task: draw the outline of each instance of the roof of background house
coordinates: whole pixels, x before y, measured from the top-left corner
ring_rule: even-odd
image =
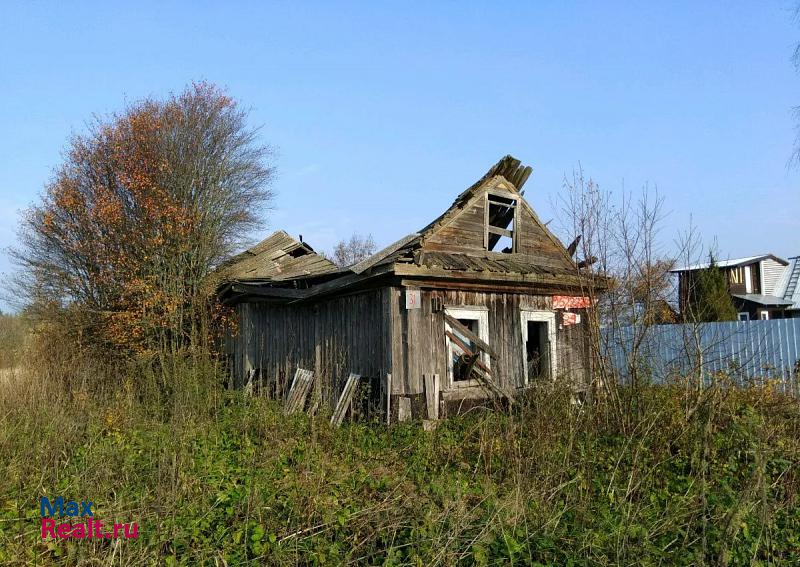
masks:
[[[789,258],[789,265],[783,272],[775,287],[775,295],[793,303],[788,309],[800,309],[800,256]]]
[[[777,296],[772,295],[750,294],[732,294],[733,297],[765,306],[786,306],[791,305],[792,302]]]
[[[715,260],[715,263],[718,267],[723,268],[743,266],[768,259],[772,259],[784,265],[788,265],[787,260],[778,257],[772,254],[765,254],[761,255],[723,260]],[[693,271],[702,269],[706,269],[710,267],[710,262],[697,264],[671,270],[670,272],[675,273],[689,271]]]

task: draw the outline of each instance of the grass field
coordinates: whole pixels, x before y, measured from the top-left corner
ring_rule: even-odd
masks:
[[[339,430],[330,429],[325,416],[283,416],[277,403],[222,390],[213,371],[182,368],[166,390],[147,372],[131,369],[96,380],[74,380],[67,386],[27,378],[7,380],[0,401],[0,561],[5,564],[180,565],[300,564],[441,565],[718,565],[791,565],[800,559],[800,420],[797,403],[765,389],[744,391],[721,388],[697,396],[675,387],[653,387],[621,392],[624,417],[607,402],[578,409],[560,389],[532,393],[512,415],[475,412],[446,422],[430,433],[418,425],[347,424]],[[138,522],[138,539],[42,541],[39,497],[93,501],[95,517],[110,522]]]

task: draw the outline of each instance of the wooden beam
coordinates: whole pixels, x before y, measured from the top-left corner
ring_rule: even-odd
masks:
[[[575,253],[580,242],[581,241],[582,235],[578,235],[569,246],[568,245],[567,251],[571,257],[574,256]]]
[[[387,372],[386,377],[386,422],[387,426],[391,424],[391,403],[392,381],[392,374]]]
[[[412,276],[460,280],[506,282],[521,282],[535,284],[550,284],[558,286],[587,286],[590,282],[587,278],[576,275],[549,276],[544,274],[527,274],[504,272],[485,272],[450,270],[441,268],[417,266],[409,264],[395,264],[394,273],[399,276]]]
[[[439,403],[440,391],[439,374],[424,374],[424,381],[427,412],[427,416],[429,420],[435,420],[439,418]]]
[[[468,328],[446,312],[444,314],[445,320],[456,330],[475,344],[479,348],[488,354],[491,358],[495,359],[499,358],[495,351],[485,342]]]
[[[302,297],[306,294],[305,290],[282,288],[261,287],[255,284],[247,284],[235,283],[230,288],[233,293],[247,294],[257,296],[285,298],[293,299]]]
[[[463,352],[469,356],[473,356],[474,354],[470,348],[454,334],[449,331],[445,331],[445,333],[455,344],[459,346]],[[482,370],[488,374],[492,373],[490,368],[488,367],[478,358],[476,361],[476,365]]]
[[[509,238],[513,238],[513,231],[498,227],[491,224],[487,226],[487,231],[492,234],[509,237]]]

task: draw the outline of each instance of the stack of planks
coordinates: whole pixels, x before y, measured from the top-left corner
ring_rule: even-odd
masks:
[[[285,405],[284,412],[287,416],[303,410],[309,392],[313,384],[314,378],[314,372],[307,370],[298,368],[295,375]]]

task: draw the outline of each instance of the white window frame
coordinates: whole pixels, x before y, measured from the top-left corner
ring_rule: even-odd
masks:
[[[759,314],[759,319],[762,320],[770,320],[769,311],[765,310],[761,310]]]
[[[548,335],[548,339],[550,346],[550,359],[549,363],[551,380],[555,380],[557,375],[557,368],[558,364],[557,359],[556,336],[556,313],[553,311],[529,310],[522,309],[520,314],[522,341],[522,360],[524,371],[525,386],[529,385],[526,345],[528,337],[528,322],[543,322],[547,323]]]
[[[478,337],[489,345],[488,308],[480,306],[465,306],[463,307],[445,307],[445,313],[456,319],[469,319],[478,321]],[[447,374],[448,378],[447,389],[456,389],[476,387],[481,386],[480,381],[476,379],[454,381],[452,363],[455,348],[461,351],[446,334],[445,336],[446,340],[447,364]],[[487,368],[491,368],[489,355],[481,350],[479,359]],[[445,319],[445,329],[455,334],[450,324]]]
[[[750,317],[749,312],[739,312],[737,315],[738,321],[742,322],[749,321]]]

